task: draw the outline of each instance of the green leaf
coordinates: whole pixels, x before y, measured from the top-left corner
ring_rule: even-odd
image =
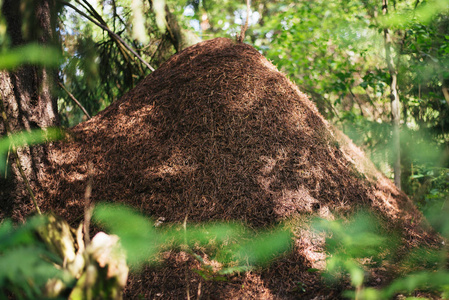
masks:
[[[9,137],[5,137],[0,139],[0,174],[3,174],[6,167],[6,156],[12,144],[13,144],[17,147],[21,147],[27,145],[41,144],[48,141],[52,141],[64,138],[64,131],[58,128],[48,128],[46,129],[37,129],[30,131],[25,131],[13,134]]]
[[[355,287],[359,287],[363,284],[364,278],[364,273],[363,269],[360,268],[355,265],[351,265],[348,269],[351,277],[351,284]]]
[[[29,299],[43,299],[42,291],[49,278],[63,278],[63,272],[55,268],[54,263],[59,262],[58,258],[46,248],[43,242],[37,239],[35,232],[39,226],[45,222],[45,218],[39,216],[31,218],[24,225],[14,228],[9,220],[0,225],[0,291],[9,290],[12,293],[18,298],[25,297]],[[0,299],[3,294],[0,292]]]
[[[2,223],[0,227],[0,252],[5,251],[10,248],[15,246],[30,245],[36,241],[35,238],[34,230],[46,222],[45,217],[37,216],[30,219],[23,225],[17,228],[13,228],[11,220],[7,220]]]
[[[187,226],[185,232],[183,229],[177,230],[171,230],[166,232],[166,239],[172,239],[177,244],[185,244],[189,246],[200,245],[206,245],[211,243],[220,244],[226,241],[235,240],[247,234],[245,228],[239,224],[235,223],[214,223],[210,224]]]
[[[248,240],[247,242],[242,244],[236,256],[241,261],[246,261],[250,264],[264,264],[270,261],[275,256],[290,250],[292,243],[292,235],[289,230],[281,229],[276,230],[271,232],[267,232],[260,234],[256,237]]]
[[[133,210],[122,205],[112,204],[101,204],[96,207],[94,211],[93,219],[111,231],[111,233],[118,235],[120,238],[120,242],[126,251],[129,264],[133,267],[139,267],[143,262],[152,258],[157,253],[159,244],[161,243],[160,236],[155,229],[152,221],[140,215]]]
[[[0,69],[10,70],[18,67],[24,64],[29,64],[40,65],[50,67],[57,67],[61,62],[62,57],[60,53],[56,48],[46,47],[36,44],[29,44],[29,45],[18,47],[2,53],[0,53]]]
[[[433,272],[424,271],[409,275],[403,278],[396,279],[392,284],[383,291],[384,295],[384,299],[388,299],[398,292],[412,292],[418,289],[422,289],[435,288],[440,291],[449,285],[449,274],[447,271],[443,271]]]

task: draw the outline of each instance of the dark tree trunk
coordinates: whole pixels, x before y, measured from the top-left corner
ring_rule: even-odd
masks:
[[[3,102],[12,132],[55,126],[59,124],[56,99],[52,94],[57,74],[56,70],[27,65],[10,72],[0,70],[0,97]],[[54,0],[4,0],[1,11],[7,23],[7,31],[9,36],[11,49],[32,42],[44,45],[54,45],[56,33],[55,29],[56,9]],[[24,187],[23,181],[20,176],[16,165],[10,163],[11,168],[5,174],[0,175],[0,218],[9,217],[20,219],[32,208],[29,195]],[[25,173],[33,189],[40,189],[39,182],[43,175],[42,169],[46,162],[46,146],[35,146],[33,147],[19,149],[19,156]],[[3,137],[6,133],[4,123],[0,121],[0,133]]]
[[[178,53],[187,47],[197,43],[201,41],[201,40],[197,35],[190,31],[182,28],[182,27],[178,22],[175,15],[169,9],[167,4],[165,7],[167,25],[166,29],[170,40],[175,48],[177,54]]]
[[[178,53],[187,47],[197,43],[202,40],[193,32],[185,29],[179,24],[177,19],[175,15],[170,10],[169,6],[166,4],[165,6],[166,32],[168,39],[168,41],[172,44],[176,51]],[[153,7],[153,0],[148,0],[150,7]],[[163,53],[167,51],[165,51],[159,51]]]

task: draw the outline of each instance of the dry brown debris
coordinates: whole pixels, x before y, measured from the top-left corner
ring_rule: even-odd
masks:
[[[82,219],[83,207],[82,200],[87,178],[87,167],[89,159],[96,165],[92,197],[93,201],[110,201],[126,203],[157,219],[162,217],[169,222],[181,222],[188,215],[188,221],[241,220],[254,227],[265,227],[289,217],[315,213],[330,218],[337,213],[344,215],[366,206],[379,214],[394,227],[402,227],[409,242],[420,242],[433,239],[418,225],[422,217],[405,195],[397,190],[392,183],[376,170],[359,149],[326,122],[309,99],[253,47],[224,38],[218,38],[191,46],[172,58],[120,99],[98,115],[72,129],[75,141],[68,143],[56,143],[50,150],[52,167],[47,170],[44,187],[51,194],[41,198],[43,209],[56,211],[74,222]],[[323,291],[318,275],[306,271],[320,262],[319,248],[306,237],[300,237],[296,243],[295,251],[289,257],[281,259],[267,270],[230,278],[228,282],[204,282],[192,274],[189,287],[196,290],[201,281],[201,295],[210,299],[249,298],[293,298],[320,295],[335,299],[331,290]],[[164,267],[150,269],[132,280],[128,292],[130,299],[140,294],[148,298],[185,298],[186,288],[183,269],[196,266],[190,259],[179,261],[179,254],[172,254]],[[298,290],[301,284],[306,288],[306,294]]]

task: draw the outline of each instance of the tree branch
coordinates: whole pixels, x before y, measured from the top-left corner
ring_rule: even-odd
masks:
[[[384,28],[385,57],[391,79],[390,84],[391,113],[392,121],[393,133],[392,137],[393,141],[394,163],[394,182],[396,187],[400,190],[401,188],[401,172],[400,149],[400,132],[399,128],[400,122],[400,104],[397,86],[398,72],[391,52],[393,47],[393,43],[392,38],[390,32],[388,28]],[[388,0],[383,0],[383,14],[384,16],[388,14]]]
[[[246,20],[244,26],[242,26],[240,35],[238,36],[237,41],[241,43],[244,39],[245,37],[245,33],[248,27],[249,20],[250,8],[250,0],[248,0],[246,1],[247,9]]]
[[[146,67],[152,71],[156,70],[150,65],[133,49],[118,35],[111,30],[105,25],[101,24],[93,19],[89,16],[71,4],[67,2],[63,1],[61,1],[62,4],[71,8],[77,12],[77,13],[86,18],[90,21],[110,34],[116,39],[127,49],[135,55]]]
[[[85,115],[86,115],[88,119],[91,119],[91,116],[89,115],[87,111],[82,105],[68,90],[61,82],[58,82],[58,84],[69,96],[81,109]]]

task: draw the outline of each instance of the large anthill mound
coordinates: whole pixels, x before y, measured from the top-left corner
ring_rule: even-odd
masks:
[[[43,209],[55,210],[74,222],[82,218],[83,205],[82,201],[87,179],[88,161],[94,164],[94,180],[92,196],[95,201],[110,201],[126,203],[156,218],[164,217],[167,222],[184,220],[187,215],[189,221],[230,220],[244,220],[249,226],[262,227],[294,215],[316,213],[323,216],[349,212],[364,206],[372,209],[394,226],[400,225],[408,242],[421,239],[426,234],[413,224],[419,223],[421,216],[403,193],[399,192],[390,181],[378,172],[373,167],[345,136],[331,128],[308,98],[256,50],[250,46],[227,39],[221,38],[197,44],[174,56],[160,68],[145,79],[135,88],[94,118],[73,128],[74,141],[69,143],[57,143],[50,148],[52,168],[48,170],[44,187],[49,194],[41,196]],[[260,273],[249,273],[226,283],[203,282],[202,293],[223,298],[277,297],[294,294],[299,282],[307,283],[307,276],[315,276],[305,272],[319,256],[308,238],[297,239],[294,253],[267,271]],[[170,254],[169,265],[161,270],[153,269],[131,284],[133,290],[148,297],[176,298],[185,296],[186,288],[183,268],[195,265],[178,255]],[[201,279],[192,275],[191,288],[195,289]]]

